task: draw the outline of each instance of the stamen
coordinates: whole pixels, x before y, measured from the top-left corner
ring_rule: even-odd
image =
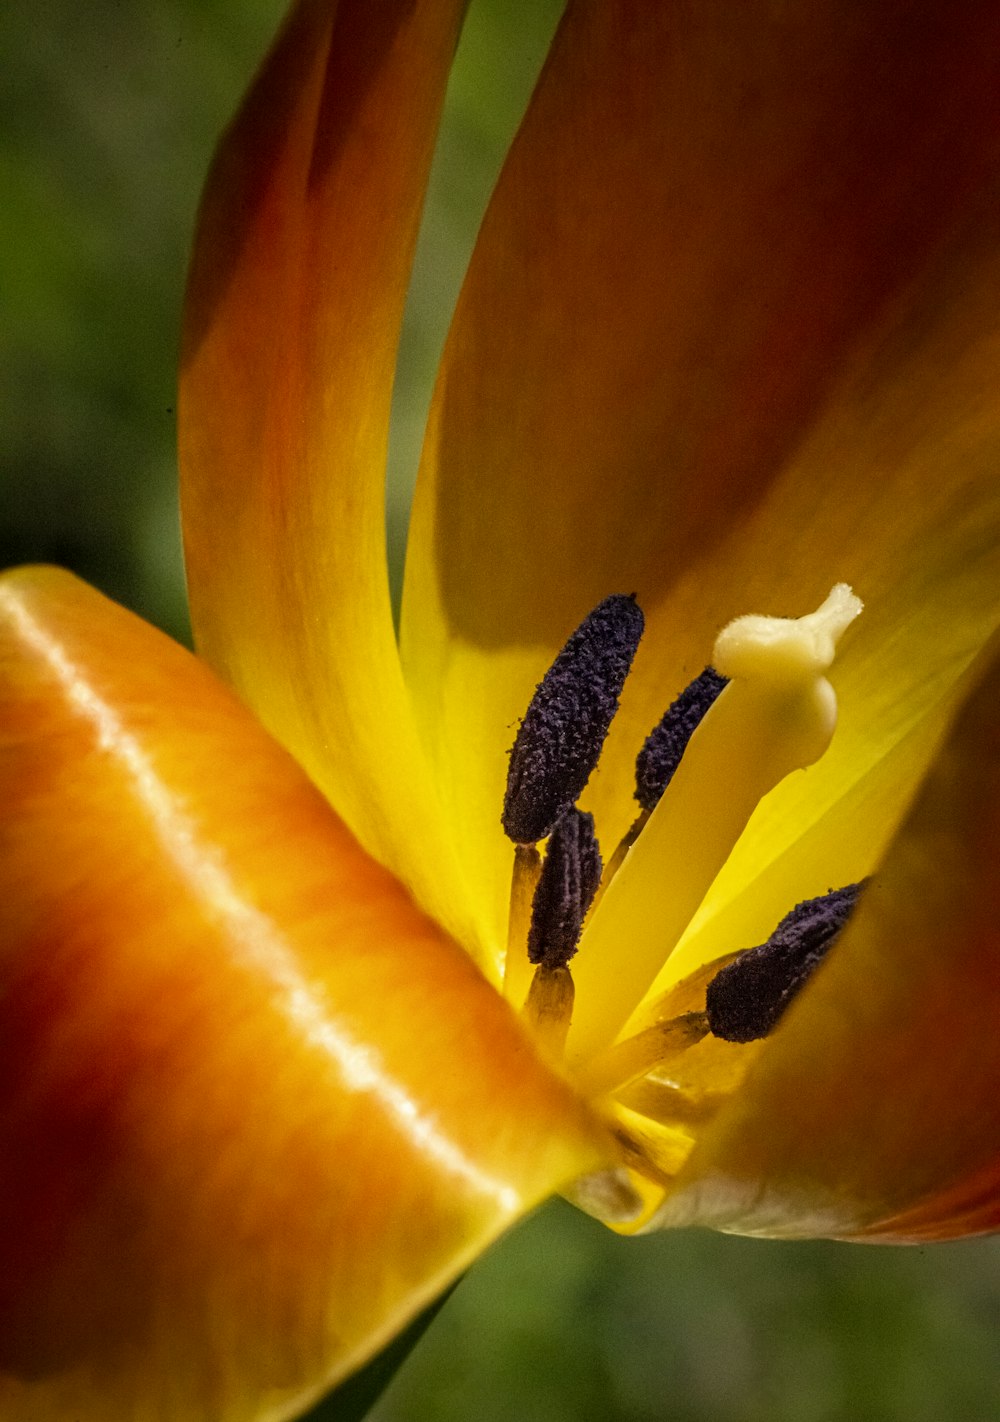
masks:
[[[601,858],[594,832],[594,817],[573,807],[564,814],[551,833],[534,897],[526,958],[535,968],[523,1012],[543,1050],[554,1059],[561,1058],[572,1016],[575,993],[571,975],[566,965],[575,953],[583,922],[601,877]]]
[[[509,1000],[518,1004],[523,1001],[530,982],[531,967],[527,954],[527,943],[531,923],[533,902],[541,872],[541,857],[536,846],[517,844],[515,848],[509,901],[507,947],[504,969],[504,993]]]
[[[527,948],[530,962],[552,970],[565,967],[576,952],[584,919],[600,881],[602,864],[592,816],[573,807],[566,812],[552,831],[534,898]]]
[[[617,594],[605,598],[572,634],[535,691],[512,746],[502,818],[505,832],[514,843],[534,844],[550,834],[557,820],[579,797],[596,764],[643,631],[644,617],[634,597]]]
[[[556,1061],[561,1059],[568,1030],[571,1022],[575,995],[574,985],[569,969],[563,966],[552,968],[543,965],[538,967],[533,977],[524,1008],[524,1019],[531,1027],[536,1040],[549,1058]]]
[[[692,735],[715,700],[729,681],[710,665],[677,696],[646,740],[636,760],[636,783],[635,798],[646,813],[651,813],[674,775]]]
[[[702,1040],[710,1030],[706,1012],[692,1011],[653,1025],[614,1045],[587,1066],[581,1078],[584,1091],[591,1096],[619,1091],[633,1081],[666,1064]]]
[[[798,619],[755,617],[737,619],[719,634],[711,660],[717,671],[731,679],[692,735],[680,765],[595,913],[591,914],[573,967],[578,999],[567,1050],[576,1063],[593,1057],[616,1037],[676,945],[759,803],[785,776],[816,761],[828,746],[836,724],[836,696],[824,673],[831,664],[838,637],[861,610],[862,604],[845,585],[837,585],[817,612]]]
[[[745,951],[713,977],[706,992],[706,1014],[711,1032],[717,1037],[736,1043],[750,1042],[768,1036],[843,931],[867,879],[801,903],[784,917],[766,943]]]

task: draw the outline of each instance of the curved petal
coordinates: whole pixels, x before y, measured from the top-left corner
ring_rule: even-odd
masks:
[[[386,872],[363,852],[300,770],[201,663],[64,572],[24,570],[0,580],[0,786],[4,807],[0,891],[0,1415],[51,1422],[104,1422],[181,1417],[285,1419],[383,1342],[523,1209],[597,1160],[600,1140],[582,1105],[541,1066],[501,999]]]
[[[631,817],[631,758],[670,698],[703,667],[718,628],[748,610],[794,616],[816,605],[835,580],[853,581],[875,614],[852,635],[860,653],[856,686],[871,686],[872,663],[892,644],[878,702],[885,726],[865,712],[863,769],[918,716],[924,685],[932,699],[982,643],[997,572],[997,483],[996,179],[1000,163],[1000,14],[976,3],[866,6],[835,0],[804,6],[600,2],[572,4],[485,223],[448,345],[431,421],[414,522],[404,614],[405,666],[455,823],[501,914],[505,853],[494,827],[509,729],[560,640],[602,595],[635,591],[648,614],[648,634],[590,802],[612,843]],[[929,649],[918,618],[900,623],[900,606],[920,592],[947,602]]]
[[[741,1090],[696,1148],[661,1216],[662,1224],[701,1222],[737,1232],[900,1240],[953,1237],[995,1229],[1000,1222],[1000,1034],[1000,879],[996,870],[1000,831],[1000,639],[995,640],[977,673],[980,681],[966,703],[900,832],[837,947],[760,1054]]]
[[[401,313],[434,136],[463,0],[300,0],[219,151],[204,195],[189,282],[179,405],[183,522],[193,624],[199,649],[302,763],[369,850],[414,888],[425,905],[453,929],[463,929],[461,895],[411,719],[393,633],[386,572],[384,484],[390,401]]]
[[[1000,621],[1000,415],[994,393],[1000,380],[1000,187],[994,185],[907,298],[905,313],[866,349],[792,460],[740,530],[729,534],[715,555],[681,578],[670,605],[686,636],[744,588],[751,606],[776,600],[781,608],[830,575],[844,574],[866,601],[865,613],[846,636],[831,674],[840,706],[837,732],[825,757],[801,776],[791,777],[763,802],[704,904],[703,918],[725,917],[737,936],[715,938],[713,953],[745,945],[755,909],[764,905],[755,883],[763,876],[790,891],[771,926],[792,902],[867,872],[878,860],[955,709],[963,673]],[[881,804],[859,829],[844,831],[844,820],[873,787]]]

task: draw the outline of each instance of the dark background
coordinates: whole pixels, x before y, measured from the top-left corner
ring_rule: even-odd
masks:
[[[183,638],[186,631],[175,495],[174,418],[177,335],[184,268],[198,191],[213,144],[282,11],[270,0],[6,0],[0,32],[0,248],[3,266],[0,335],[0,564],[32,560],[62,562]],[[558,1203],[525,1224],[471,1271],[376,1412],[379,1422],[826,1422],[1000,1422],[1000,1241],[911,1249],[775,1244],[694,1233],[623,1242]],[[402,350],[389,485],[388,539],[397,577],[412,473],[436,357],[482,207],[557,14],[555,0],[475,0],[453,81]]]

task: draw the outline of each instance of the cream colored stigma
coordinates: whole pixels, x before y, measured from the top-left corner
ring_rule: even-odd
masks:
[[[750,615],[733,620],[718,636],[711,661],[716,670],[731,679],[692,736],[676,773],[588,922],[572,965],[576,1003],[565,1050],[570,1063],[587,1060],[611,1044],[635,1010],[683,933],[761,799],[792,771],[812,765],[827,749],[836,725],[836,696],[824,674],[832,664],[839,638],[864,606],[847,585],[838,583],[817,611],[797,619]]]

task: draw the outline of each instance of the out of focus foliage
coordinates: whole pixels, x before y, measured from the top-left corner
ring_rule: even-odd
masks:
[[[574,1422],[996,1422],[1000,1415],[1000,1243],[995,1241],[906,1249],[827,1244],[783,1244],[692,1232],[622,1240],[557,1201],[524,1225],[470,1272],[372,1415],[371,1422]]]
[[[184,267],[197,196],[214,141],[282,12],[277,0],[5,0],[0,28],[0,248],[3,265],[0,334],[0,563],[44,559],[66,564],[179,635],[185,634],[174,466],[174,381]],[[901,1251],[830,1245],[775,1245],[696,1234],[623,1242],[562,1206],[552,1205],[499,1245],[462,1284],[375,1413],[382,1422],[670,1422],[995,1422],[1000,1416],[1000,1242]],[[410,485],[433,368],[483,204],[555,22],[557,0],[474,0],[451,92],[402,350],[389,486],[389,539],[397,581]]]

